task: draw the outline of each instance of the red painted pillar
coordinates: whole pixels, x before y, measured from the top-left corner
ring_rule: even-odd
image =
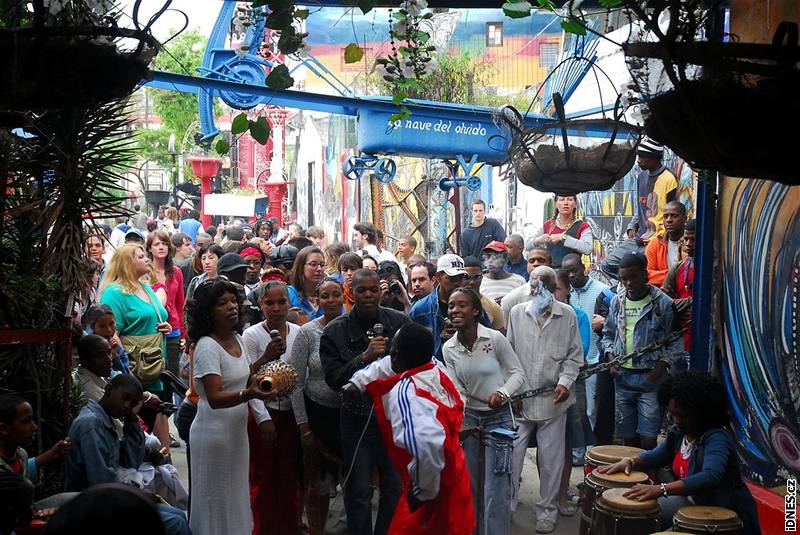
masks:
[[[263,191],[268,196],[268,207],[266,217],[276,217],[280,224],[283,224],[286,214],[283,208],[285,199],[288,193],[288,183],[284,181],[270,181],[262,183]]]
[[[211,225],[211,216],[204,213],[204,206],[205,196],[211,193],[211,180],[220,173],[223,158],[206,156],[190,156],[186,158],[191,164],[193,173],[201,180],[201,222],[204,227]]]

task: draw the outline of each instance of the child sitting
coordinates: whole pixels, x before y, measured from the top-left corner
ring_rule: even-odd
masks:
[[[126,374],[130,373],[129,357],[117,334],[114,314],[111,308],[105,304],[99,304],[89,307],[83,317],[84,330],[85,334],[95,334],[107,339],[114,353],[112,361],[112,369],[114,372]]]

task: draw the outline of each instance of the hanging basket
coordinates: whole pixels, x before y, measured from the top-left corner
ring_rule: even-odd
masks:
[[[629,70],[646,103],[645,130],[647,134],[670,148],[694,168],[715,169],[729,176],[771,179],[789,184],[800,184],[800,170],[796,158],[796,137],[790,132],[800,121],[800,50],[797,24],[784,22],[778,27],[772,44],[750,44],[710,42],[657,43],[639,42],[624,44],[624,49]]]
[[[517,178],[524,184],[540,191],[550,192],[560,195],[571,195],[589,191],[610,189],[616,182],[630,171],[636,159],[635,150],[640,137],[640,130],[621,119],[620,98],[616,102],[614,118],[566,120],[561,95],[555,92],[553,99],[557,115],[557,121],[524,130],[522,115],[511,106],[504,107],[501,117],[514,133],[508,151]]]
[[[0,109],[15,111],[54,109],[101,103],[129,95],[148,74],[148,65],[160,48],[158,41],[148,31],[114,27],[91,26],[70,28],[19,28],[0,31]],[[132,51],[120,51],[114,43],[120,39],[137,43]]]

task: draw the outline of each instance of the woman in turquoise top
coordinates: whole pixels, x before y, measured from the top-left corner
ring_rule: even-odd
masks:
[[[108,305],[113,311],[118,332],[121,337],[147,335],[158,333],[165,335],[172,331],[172,326],[167,322],[168,314],[149,285],[142,282],[142,277],[148,276],[150,271],[150,262],[142,245],[124,245],[115,252],[108,267],[101,290],[99,303]],[[150,429],[168,449],[169,443],[168,425],[166,425],[166,438],[162,440],[163,429],[166,419],[162,417],[163,421],[156,421],[157,411],[144,409],[140,414]],[[144,394],[147,402],[152,396],[163,397],[163,386],[160,379],[142,386],[150,395]],[[166,354],[166,338],[162,339],[162,359]]]
[[[323,251],[319,247],[309,246],[302,249],[298,254],[295,260],[293,270],[292,285],[288,286],[288,293],[291,307],[298,308],[307,314],[310,321],[322,316],[323,312],[318,306],[316,300],[316,287],[326,276],[325,269],[326,265]]]

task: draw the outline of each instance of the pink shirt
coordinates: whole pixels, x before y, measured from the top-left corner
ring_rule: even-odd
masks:
[[[166,279],[166,286],[159,283],[152,286],[154,291],[162,287],[165,289],[167,296],[165,307],[168,313],[168,317],[167,322],[172,326],[173,331],[179,327],[181,339],[185,337],[184,314],[185,295],[183,287],[183,275],[181,270],[177,267],[173,266],[173,276]]]

